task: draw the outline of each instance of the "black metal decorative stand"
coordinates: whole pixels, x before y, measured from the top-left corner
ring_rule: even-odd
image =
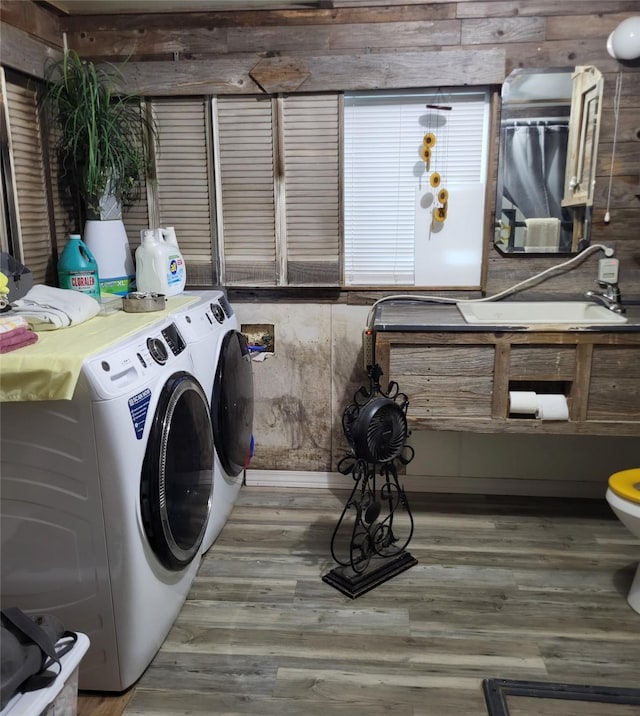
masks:
[[[398,480],[397,464],[407,465],[413,458],[414,450],[405,444],[409,434],[406,418],[408,403],[407,395],[399,392],[397,382],[390,383],[386,392],[381,390],[379,382],[382,372],[377,364],[368,369],[370,388],[361,387],[343,414],[343,429],[352,449],[338,464],[338,471],[345,475],[351,474],[355,483],[334,531],[331,542],[332,557],[340,565],[321,577],[324,581],[351,598],[355,598],[415,565],[417,561],[406,549],[413,533],[414,522],[404,490]]]

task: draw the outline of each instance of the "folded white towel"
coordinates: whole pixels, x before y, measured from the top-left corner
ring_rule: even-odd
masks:
[[[100,310],[100,303],[89,295],[73,290],[56,288],[39,284],[32,287],[23,298],[18,299],[11,304],[13,314],[17,314],[25,318],[32,329],[38,331],[53,330],[79,324],[97,315]]]
[[[543,252],[557,251],[559,246],[561,226],[560,220],[556,218],[534,218],[525,220],[525,234],[524,241],[525,251],[529,250],[534,251],[537,249]]]
[[[19,316],[14,316],[11,314],[6,314],[0,317],[0,335],[21,328],[27,328],[28,324],[26,320]]]

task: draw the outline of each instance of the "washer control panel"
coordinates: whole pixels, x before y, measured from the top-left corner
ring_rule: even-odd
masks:
[[[217,290],[210,295],[204,295],[199,302],[182,310],[174,315],[179,331],[188,343],[196,343],[206,339],[213,334],[218,334],[221,326],[227,319],[227,315],[222,305],[223,293]]]
[[[178,355],[184,351],[186,347],[186,344],[181,335],[175,323],[171,323],[162,330],[162,335],[168,346],[174,355]]]
[[[145,332],[124,340],[112,349],[104,351],[99,356],[86,360],[83,365],[84,372],[98,398],[106,399],[120,395],[156,376],[182,358],[189,359],[189,366],[177,366],[175,370],[190,369],[190,360],[185,341],[174,322],[156,327],[155,331],[146,328]]]

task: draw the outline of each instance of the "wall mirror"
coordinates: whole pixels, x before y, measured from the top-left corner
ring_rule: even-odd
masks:
[[[516,69],[508,76],[503,86],[497,190],[495,246],[504,255],[567,254],[581,250],[588,242],[600,114],[602,84],[600,72],[591,67],[578,68]]]

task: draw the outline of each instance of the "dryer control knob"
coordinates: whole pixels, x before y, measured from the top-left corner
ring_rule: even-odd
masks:
[[[226,318],[225,313],[221,306],[216,303],[211,303],[211,309],[214,317],[218,323],[222,324]]]
[[[158,338],[147,338],[147,347],[149,350],[151,356],[158,364],[163,365],[167,362],[168,356],[168,352],[166,347],[162,341]]]

